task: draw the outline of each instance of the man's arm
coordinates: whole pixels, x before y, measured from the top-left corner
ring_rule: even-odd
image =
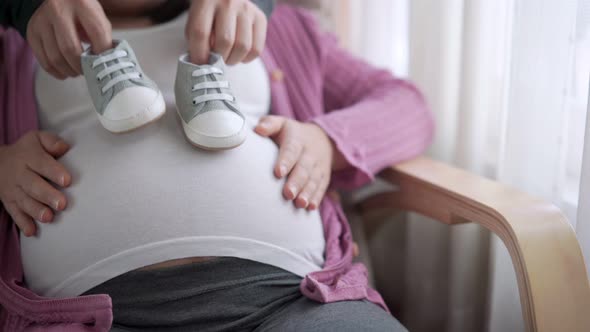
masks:
[[[26,39],[27,26],[29,21],[33,14],[42,3],[44,0],[2,0],[0,3],[0,25],[7,27],[12,27],[18,30],[22,37]]]

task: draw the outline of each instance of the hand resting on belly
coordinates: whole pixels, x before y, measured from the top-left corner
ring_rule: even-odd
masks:
[[[17,225],[26,236],[33,236],[36,232],[36,225],[34,221],[49,223],[54,219],[54,215],[65,209],[67,202],[65,195],[54,188],[54,184],[65,189],[72,182],[70,173],[57,159],[65,154],[69,149],[69,145],[59,137],[48,132],[35,131],[28,134],[12,145],[0,147],[0,171],[1,177],[0,198]],[[312,209],[317,208],[325,193],[329,180],[331,168],[341,168],[346,167],[344,159],[321,129],[313,124],[307,124],[281,117],[271,116],[263,118],[255,129],[260,135],[270,137],[280,146],[280,151],[273,170],[277,178],[289,177],[282,191],[285,199],[294,201],[296,207]]]

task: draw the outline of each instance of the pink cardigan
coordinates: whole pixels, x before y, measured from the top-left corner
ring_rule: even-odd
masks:
[[[422,96],[411,83],[393,77],[389,72],[375,68],[338,47],[335,38],[322,32],[310,13],[284,5],[276,8],[269,22],[266,48],[262,58],[271,76],[272,113],[304,121],[312,121],[323,128],[353,167],[333,173],[330,187],[334,189],[353,189],[370,182],[376,173],[388,166],[419,155],[430,144],[433,134],[433,120]],[[106,293],[69,298],[47,298],[39,296],[27,288],[24,282],[19,243],[18,229],[0,206],[0,306],[0,330],[5,331],[107,331],[112,323],[111,299]],[[309,298],[321,302],[360,299],[367,299],[388,310],[380,295],[368,286],[366,267],[360,263],[353,263],[351,231],[340,204],[327,196],[320,205],[326,242],[325,263],[323,270],[308,274],[302,281],[300,287],[302,293]],[[0,64],[0,144],[11,144],[25,132],[36,129],[38,124],[33,86],[34,61],[30,51],[14,30],[3,35]]]

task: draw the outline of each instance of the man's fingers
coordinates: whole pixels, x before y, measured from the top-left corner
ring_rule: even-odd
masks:
[[[75,65],[72,65],[67,57],[67,53],[65,49],[64,43],[65,37],[61,34],[62,32],[56,30],[55,26],[48,28],[53,36],[52,43],[57,49],[58,64],[55,66],[59,66],[66,75],[68,77],[74,77],[78,76],[78,71]]]
[[[50,208],[42,204],[25,193],[21,189],[18,195],[18,205],[24,213],[31,217],[33,220],[37,220],[43,222],[50,222],[53,218],[53,213]]]
[[[249,53],[252,46],[252,23],[250,19],[247,15],[242,14],[237,17],[236,33],[236,37],[233,46],[226,62],[230,65],[236,64],[242,61],[245,56]]]
[[[50,50],[51,49],[55,50],[56,44],[53,49],[51,45],[51,41],[53,38],[50,31],[43,33],[43,37],[39,38],[40,44],[41,42],[41,47],[40,52],[43,54],[42,57],[44,60],[45,65],[42,64],[43,68],[50,74],[61,81],[67,77],[57,68],[55,66],[49,54]]]
[[[67,200],[64,194],[55,188],[44,179],[37,174],[31,171],[28,171],[23,173],[20,186],[24,193],[36,200],[48,206],[57,211],[63,210],[67,204]]]
[[[185,32],[189,45],[189,51],[190,61],[195,64],[207,64],[210,51],[211,32],[213,23],[215,7],[210,1],[195,1],[191,6]]]
[[[253,23],[252,45],[250,51],[243,60],[243,62],[249,62],[253,60],[259,56],[262,52],[265,44],[266,39],[267,25],[267,20],[264,14],[260,12],[255,19]]]
[[[38,133],[38,139],[45,151],[55,158],[59,158],[69,150],[70,146],[62,139],[58,136],[49,132],[42,131]]]
[[[89,39],[94,54],[98,54],[112,48],[112,29],[110,21],[107,18],[101,5],[96,1],[85,1],[76,7],[78,21],[84,30],[86,35]]]
[[[39,64],[45,71],[49,72],[49,68],[44,50],[43,49],[42,43],[39,37],[35,34],[28,30],[28,34],[27,39],[28,43],[34,54],[36,59]]]
[[[82,52],[82,48],[75,24],[75,23],[69,20],[59,20],[55,22],[54,29],[57,35],[60,36],[57,40],[59,48],[63,56],[76,76],[82,74],[80,56]]]
[[[230,7],[224,10],[217,10],[215,14],[214,25],[214,31],[215,41],[213,51],[221,55],[226,62],[233,46],[236,35],[236,17],[235,10]]]
[[[23,233],[25,236],[29,237],[35,234],[36,230],[36,226],[32,219],[27,215],[14,203],[4,203],[5,207],[7,211],[11,216],[15,223]]]

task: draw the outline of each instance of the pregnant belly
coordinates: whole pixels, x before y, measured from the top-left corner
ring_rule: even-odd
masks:
[[[61,133],[72,144],[72,148],[61,160],[73,174],[73,184],[65,192],[68,199],[68,208],[55,216],[55,221],[49,224],[38,223],[37,237],[21,237],[21,249],[25,270],[35,271],[35,265],[45,262],[55,262],[73,273],[89,264],[103,260],[120,252],[147,244],[176,238],[198,236],[224,236],[250,239],[280,247],[312,260],[323,256],[324,237],[319,213],[295,208],[291,202],[284,199],[281,194],[284,181],[275,178],[272,171],[278,152],[276,145],[270,139],[261,137],[250,130],[245,142],[237,148],[220,152],[212,152],[196,149],[185,141],[173,114],[168,113],[161,122],[127,135],[112,135],[92,123],[82,132],[73,131]]]

